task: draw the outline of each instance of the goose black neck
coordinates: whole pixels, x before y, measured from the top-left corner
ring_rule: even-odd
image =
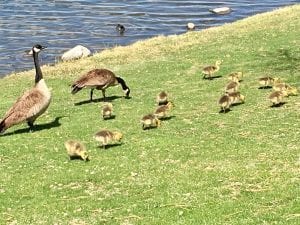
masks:
[[[39,63],[38,54],[37,52],[33,52],[34,63],[35,65],[36,74],[35,79],[35,83],[38,83],[42,78],[43,80],[43,77],[41,69]]]
[[[128,89],[129,89],[125,82],[122,78],[118,77],[116,77],[116,78],[118,82],[122,87],[122,88],[124,91]]]

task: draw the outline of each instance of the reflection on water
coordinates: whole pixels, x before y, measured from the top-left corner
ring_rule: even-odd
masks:
[[[0,76],[9,73],[33,68],[32,59],[24,56],[24,51],[36,43],[40,43],[49,47],[41,57],[43,64],[56,62],[64,51],[78,44],[85,45],[94,52],[117,45],[126,45],[139,40],[159,35],[179,34],[187,31],[185,25],[189,22],[195,23],[198,30],[234,21],[261,12],[267,11],[285,5],[299,3],[300,0],[234,0],[209,2],[204,0],[151,0],[121,1],[107,0],[100,1],[92,0],[38,0],[34,1],[26,0],[1,0],[0,6]],[[209,13],[210,8],[228,6],[233,9],[231,14],[220,16]],[[115,29],[117,23],[123,24],[126,28],[124,35],[120,35]]]

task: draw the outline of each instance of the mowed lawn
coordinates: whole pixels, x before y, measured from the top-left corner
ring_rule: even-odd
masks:
[[[295,5],[219,27],[178,35],[156,37],[127,46],[110,49],[83,60],[42,67],[43,74],[53,96],[52,102],[46,113],[36,120],[35,132],[29,133],[26,123],[9,128],[0,138],[0,224],[118,224],[122,225],[229,224],[300,224],[300,96],[291,96],[284,99],[285,104],[280,107],[272,107],[267,97],[273,89],[259,89],[258,78],[265,76],[280,77],[284,82],[300,88],[300,5]],[[72,81],[93,68],[108,68],[123,78],[131,90],[131,99],[124,99],[121,87],[110,87],[106,93],[113,105],[116,119],[104,121],[101,117],[102,95],[100,91],[95,91],[96,102],[88,102],[90,90],[83,90],[75,95],[70,94]],[[1,117],[23,92],[33,86],[35,72],[34,70],[8,76],[0,80],[1,95],[0,108]],[[153,112],[156,107],[155,97],[162,90],[167,91],[176,106],[170,112],[171,118],[163,121],[158,129],[143,130],[140,121],[143,115]],[[239,90],[246,97],[245,103],[232,107],[229,113],[220,113],[218,102],[228,81],[228,73],[243,70],[244,76]],[[103,150],[92,136],[102,128],[123,132],[124,136],[121,145]],[[91,159],[87,162],[76,160],[69,161],[63,142],[70,139],[79,140],[86,145]],[[216,60],[222,60],[221,68],[216,74],[219,78],[208,80],[202,79],[201,68],[206,65],[214,64]],[[47,49],[40,55],[47,54]]]

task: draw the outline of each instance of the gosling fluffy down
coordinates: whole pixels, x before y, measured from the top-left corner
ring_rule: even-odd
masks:
[[[113,118],[114,117],[113,114],[113,107],[112,103],[106,103],[104,104],[103,104],[101,112],[102,112],[102,116],[104,120]]]
[[[153,114],[148,114],[144,116],[143,116],[141,120],[142,125],[142,129],[144,130],[148,128],[155,128],[161,125],[159,124],[161,123],[159,119]]]
[[[75,159],[81,159],[85,161],[89,161],[89,157],[85,147],[83,144],[78,141],[74,140],[69,140],[64,143],[67,153],[70,158],[70,160]]]
[[[164,91],[161,91],[156,97],[156,101],[158,105],[164,105],[168,103],[168,93]]]
[[[104,149],[107,146],[112,144],[116,142],[120,142],[123,137],[123,134],[117,131],[111,131],[104,129],[99,131],[94,135],[94,137],[95,139],[100,142],[100,144]]]
[[[169,102],[165,105],[158,106],[154,113],[154,117],[155,115],[158,119],[162,119],[167,117],[168,111],[170,111],[173,106],[174,106],[172,102]]]
[[[227,93],[223,95],[222,95],[219,100],[218,103],[220,105],[221,109],[222,112],[223,110],[224,114],[228,109],[229,111],[229,109],[231,105],[231,100],[228,95]]]
[[[272,106],[277,106],[283,103],[282,101],[284,100],[282,99],[288,95],[287,92],[288,91],[273,91],[268,97],[268,99],[272,102]]]

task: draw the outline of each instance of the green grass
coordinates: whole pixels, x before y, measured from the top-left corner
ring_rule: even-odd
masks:
[[[267,98],[271,90],[258,90],[258,78],[267,75],[278,77],[294,86],[300,86],[300,41],[300,5],[256,16],[231,24],[202,31],[164,37],[158,37],[129,46],[110,49],[83,60],[42,67],[48,86],[52,88],[53,100],[47,112],[36,121],[37,131],[28,134],[26,123],[7,129],[6,134],[0,137],[0,224],[173,224],[300,224],[300,218],[300,126],[300,109],[299,96],[285,98],[286,104],[279,108],[271,108]],[[132,99],[117,98],[113,100],[116,119],[103,122],[100,116],[101,102],[74,105],[89,99],[89,90],[83,90],[75,95],[70,95],[70,84],[84,72],[101,67],[110,69],[125,79],[132,92]],[[34,70],[4,77],[0,82],[2,92],[0,112],[2,116],[20,94],[32,86]],[[155,109],[155,95],[162,90],[169,92],[176,106],[171,113],[172,119],[163,122],[160,128],[142,131],[140,121],[141,117]],[[234,71],[243,71],[245,75],[240,90],[246,97],[245,104],[233,107],[229,113],[220,114],[217,102],[227,82],[227,74]],[[122,131],[124,135],[123,144],[106,150],[99,148],[92,135],[102,128]],[[69,161],[63,143],[69,139],[78,139],[86,145],[91,158],[91,162]],[[223,60],[220,71],[221,78],[210,81],[202,79],[201,70],[202,66],[213,63],[219,59]],[[107,96],[122,96],[121,87],[107,89]],[[101,97],[101,92],[95,92],[96,98]]]

